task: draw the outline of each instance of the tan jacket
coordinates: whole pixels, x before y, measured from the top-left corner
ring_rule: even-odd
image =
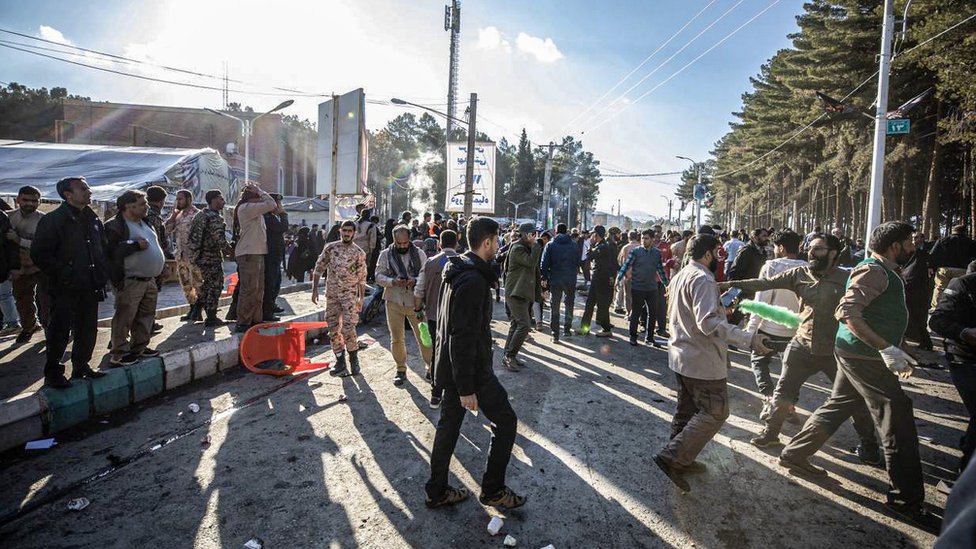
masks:
[[[276,205],[275,200],[268,194],[262,190],[260,196],[260,201],[241,204],[237,211],[240,232],[235,249],[235,255],[267,255],[267,233],[263,215],[275,209]]]

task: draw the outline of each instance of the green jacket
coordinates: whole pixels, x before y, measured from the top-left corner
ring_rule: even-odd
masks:
[[[505,298],[517,297],[530,301],[541,299],[541,272],[540,267],[541,249],[536,246],[530,248],[520,242],[516,242],[511,247],[508,254],[505,284]]]

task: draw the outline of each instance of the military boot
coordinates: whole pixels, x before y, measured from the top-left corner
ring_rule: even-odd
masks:
[[[361,370],[360,365],[358,359],[358,351],[348,351],[349,356],[350,368],[350,375],[356,375],[360,374]]]
[[[336,356],[336,360],[332,368],[329,372],[331,376],[336,377],[345,375],[347,370],[346,359],[346,353],[344,352]]]

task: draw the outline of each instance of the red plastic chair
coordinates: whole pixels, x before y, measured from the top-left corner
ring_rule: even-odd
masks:
[[[249,370],[256,373],[277,376],[282,376],[309,371],[330,368],[331,362],[312,363],[305,357],[306,341],[306,331],[328,328],[328,322],[287,322],[285,323],[269,323],[256,325],[248,330],[243,337],[240,346],[241,361]],[[270,369],[259,367],[260,364],[267,361],[282,361],[285,367]]]

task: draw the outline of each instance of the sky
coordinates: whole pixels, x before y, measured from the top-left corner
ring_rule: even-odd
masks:
[[[680,171],[689,165],[677,155],[704,160],[726,130],[761,64],[789,43],[802,7],[796,0],[539,0],[467,0],[462,2],[459,98],[465,103],[471,92],[478,92],[479,131],[514,142],[524,126],[532,143],[540,146],[573,134],[610,172],[651,173]],[[10,31],[218,77],[214,80],[137,64],[111,65],[92,55],[70,57],[76,61],[148,76],[220,88],[225,65],[232,80],[230,100],[265,110],[290,97],[297,100],[287,112],[315,121],[319,94],[343,93],[362,86],[369,99],[386,100],[397,97],[445,111],[449,60],[449,33],[443,30],[445,0],[278,0],[274,2],[215,0],[108,0],[96,2],[0,0],[0,28]],[[222,107],[222,92],[146,81],[99,71],[0,47],[0,83],[16,82],[32,87],[62,87],[93,100],[190,107]],[[597,206],[601,210],[643,211],[664,217],[678,180],[677,175],[646,179],[604,179]],[[376,130],[407,109],[370,103],[366,111],[367,126]],[[1,32],[0,41],[43,44]],[[273,88],[300,90],[308,96],[300,97]]]

